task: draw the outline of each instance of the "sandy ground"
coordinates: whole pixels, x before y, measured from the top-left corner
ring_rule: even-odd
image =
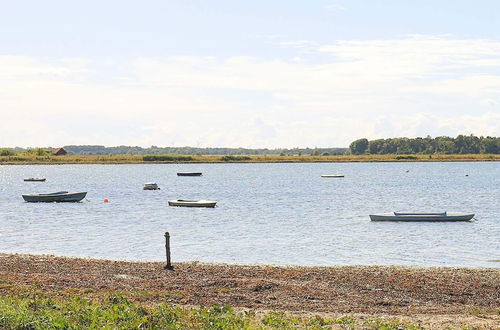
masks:
[[[164,263],[152,262],[132,262],[70,258],[34,255],[0,254],[0,294],[10,294],[21,287],[33,288],[49,295],[67,294],[72,292],[98,295],[116,290],[130,293],[138,302],[149,304],[166,302],[189,306],[228,305],[260,311],[279,310],[297,314],[316,313],[336,317],[348,314],[360,318],[380,317],[404,320],[430,328],[459,327],[463,325],[486,329],[500,329],[500,269],[436,268],[377,266],[291,267],[190,263],[174,263],[174,271],[164,270]]]

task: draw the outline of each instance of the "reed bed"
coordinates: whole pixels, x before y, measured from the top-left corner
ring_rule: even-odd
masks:
[[[277,163],[336,162],[408,162],[423,161],[427,162],[462,161],[500,161],[500,155],[490,154],[458,154],[450,155],[444,154],[422,155],[334,155],[322,156],[300,155],[286,155],[282,156],[278,155],[74,155],[56,156],[50,155],[44,156],[28,155],[0,156],[0,164],[128,164],[151,163]]]

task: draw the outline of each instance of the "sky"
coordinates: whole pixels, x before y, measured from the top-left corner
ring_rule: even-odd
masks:
[[[132,1],[0,0],[0,147],[34,147],[95,144],[104,145],[276,148],[311,147],[346,147],[355,139],[455,135],[500,136],[500,19],[500,0],[344,0],[340,1],[256,0],[152,0]]]

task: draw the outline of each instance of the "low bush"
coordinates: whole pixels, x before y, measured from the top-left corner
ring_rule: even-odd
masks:
[[[395,159],[400,160],[414,160],[419,159],[415,156],[411,155],[399,155],[395,157]]]
[[[231,155],[227,155],[220,158],[221,161],[242,161],[251,160],[251,157],[247,156],[239,156]]]
[[[146,155],[142,157],[143,161],[147,161],[145,162],[151,161],[155,162],[156,161],[169,161],[173,162],[178,161],[192,161],[193,157],[192,156],[178,155]]]

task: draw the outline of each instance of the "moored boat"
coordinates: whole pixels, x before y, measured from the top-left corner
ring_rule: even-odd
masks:
[[[178,171],[177,176],[201,176],[202,174],[202,172],[179,172]]]
[[[172,200],[168,201],[169,206],[193,207],[208,207],[212,208],[216,206],[217,201],[203,200],[184,200],[180,199],[178,200]]]
[[[474,214],[454,212],[422,213],[414,213],[394,212],[386,213],[369,215],[372,222],[373,221],[409,221],[432,222],[443,222],[470,221],[474,216]]]
[[[144,183],[143,188],[143,190],[160,190],[160,189],[156,183],[152,182],[147,182],[149,183]]]
[[[46,181],[46,178],[26,178],[22,180],[25,180],[23,181],[30,182],[42,182]]]
[[[41,194],[36,193],[32,194],[22,194],[23,199],[27,202],[78,202],[82,200],[86,196],[87,192],[72,192],[62,191],[60,192]]]
[[[328,178],[342,178],[345,176],[341,174],[324,174],[322,175],[321,176],[321,177]]]

